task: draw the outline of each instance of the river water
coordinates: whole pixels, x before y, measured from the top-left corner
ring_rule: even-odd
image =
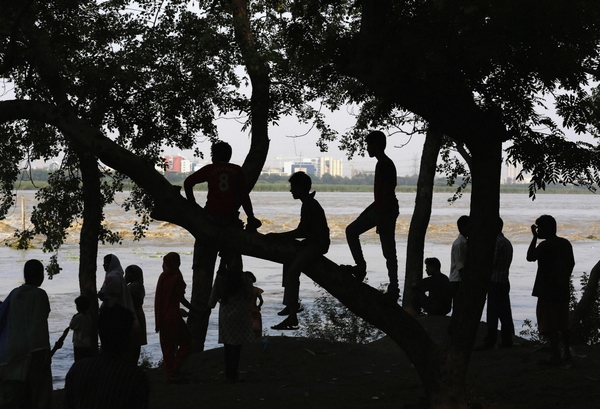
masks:
[[[591,194],[540,194],[534,202],[525,194],[506,194],[501,196],[501,215],[504,220],[504,234],[514,245],[514,258],[511,269],[511,299],[516,330],[520,329],[524,319],[535,318],[535,299],[530,295],[537,266],[524,260],[531,237],[530,226],[541,214],[552,214],[558,221],[558,235],[569,239],[573,245],[576,261],[573,284],[579,288],[579,278],[583,272],[589,272],[600,258],[600,196]],[[134,242],[130,231],[135,214],[124,212],[117,204],[106,208],[106,218],[109,228],[123,233],[122,245],[101,246],[98,261],[101,270],[103,256],[114,252],[121,261],[123,268],[131,264],[137,264],[143,269],[147,296],[144,303],[148,328],[148,344],[142,351],[150,361],[158,361],[161,357],[158,335],[154,333],[153,303],[156,284],[161,271],[162,258],[167,252],[176,251],[182,255],[182,272],[187,283],[191,285],[193,238],[186,230],[167,223],[153,222],[143,241]],[[63,271],[51,280],[46,279],[42,287],[49,295],[52,311],[49,318],[51,346],[66,327],[75,311],[74,300],[79,294],[77,274],[78,268],[78,225],[74,225],[57,257]],[[434,199],[431,220],[426,238],[425,257],[438,257],[442,263],[442,269],[447,275],[450,263],[450,247],[457,235],[456,222],[458,217],[469,212],[470,195],[466,194],[458,201],[452,204],[448,203],[449,193],[436,193]],[[344,229],[372,200],[372,193],[328,193],[316,195],[325,210],[331,231],[332,243],[327,257],[339,264],[351,264],[352,260],[345,241]],[[251,195],[256,216],[264,222],[260,232],[278,232],[295,228],[298,223],[301,202],[293,200],[288,192],[258,192]],[[264,330],[267,335],[279,335],[269,327],[282,319],[275,314],[282,308],[281,265],[244,256],[244,270],[253,271],[257,278],[257,285],[265,290],[262,310]],[[6,246],[0,246],[0,299],[4,298],[13,288],[23,283],[22,272],[24,261],[33,258],[41,259],[46,265],[51,255],[41,252],[41,238],[34,242],[38,249],[19,251]],[[398,193],[400,212],[396,231],[401,287],[406,255],[406,240],[415,198],[414,193]],[[373,230],[363,236],[364,249],[368,265],[369,284],[376,287],[387,282],[387,275],[377,236]],[[22,204],[27,218],[36,202],[34,191],[17,191],[17,205],[0,224],[0,242],[10,241],[14,230],[22,227]],[[54,355],[53,368],[55,388],[63,387],[65,375],[73,360],[72,345],[69,335],[63,348]],[[309,309],[321,290],[303,275],[301,281],[301,303]],[[217,348],[217,310],[211,317],[206,348]],[[205,203],[205,192],[195,192],[199,203]],[[104,272],[99,271],[97,285],[101,287]],[[126,196],[122,194],[116,200],[121,204]]]

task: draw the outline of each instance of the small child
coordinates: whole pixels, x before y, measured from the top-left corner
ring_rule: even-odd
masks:
[[[253,285],[252,293],[252,297],[249,304],[249,311],[253,329],[256,338],[259,339],[262,337],[262,322],[261,307],[264,302],[262,296],[264,290],[260,288]],[[256,276],[251,272],[245,272],[249,277],[252,283],[256,283]]]
[[[92,329],[92,318],[89,312],[91,302],[89,298],[83,295],[76,298],[75,302],[78,313],[74,315],[68,327],[73,331],[73,345],[75,362],[84,358],[93,357],[96,353],[96,349],[92,347],[91,335]]]
[[[219,342],[224,344],[225,371],[226,379],[230,384],[238,381],[238,370],[242,345],[256,341],[248,310],[248,305],[253,297],[253,287],[250,277],[241,271],[219,268],[209,300],[209,307],[214,308],[218,302],[220,303],[219,312]]]

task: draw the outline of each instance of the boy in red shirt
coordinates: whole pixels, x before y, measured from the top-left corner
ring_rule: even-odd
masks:
[[[197,184],[206,182],[208,186],[207,200],[204,208],[214,223],[224,226],[238,226],[242,228],[243,224],[239,218],[239,207],[243,208],[247,216],[247,228],[254,229],[260,227],[261,223],[254,215],[244,174],[242,168],[235,164],[229,163],[232,153],[232,147],[227,142],[217,142],[211,146],[212,163],[203,167],[185,179],[184,186],[186,197],[189,201],[196,203],[192,188]],[[192,304],[205,307],[200,322],[196,325],[196,317],[190,317],[193,336],[197,343],[195,350],[203,350],[210,311],[208,304],[213,282],[215,264],[219,248],[212,243],[196,241],[194,247],[193,269],[194,273],[194,283],[199,282],[192,289]],[[229,255],[223,259],[228,269],[242,270],[241,255]],[[199,298],[199,304],[194,303]]]

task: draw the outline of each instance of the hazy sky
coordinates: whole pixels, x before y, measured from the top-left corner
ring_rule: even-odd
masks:
[[[347,160],[346,153],[338,150],[338,142],[330,142],[328,152],[322,153],[317,146],[318,132],[310,129],[310,125],[300,124],[293,118],[287,118],[280,121],[278,125],[269,127],[270,147],[265,167],[281,167],[283,162],[325,156],[344,161],[343,167],[345,176],[349,176],[351,167],[364,170],[374,170],[376,159],[356,155],[351,161]],[[403,176],[418,171],[424,136],[416,135],[411,138],[402,134],[397,134],[389,137],[386,151],[396,164],[398,175]],[[249,150],[250,142],[250,136],[248,131],[241,131],[241,124],[232,119],[222,119],[218,121],[220,138],[232,145],[233,151],[232,162],[241,164]],[[350,128],[353,123],[354,119],[350,114],[343,112],[329,115],[328,119],[331,126],[338,131],[342,132]],[[172,155],[181,154],[191,160],[194,152],[188,151],[182,152],[172,148],[165,148],[165,155]],[[205,154],[209,155],[210,141],[204,141],[197,145]],[[298,137],[294,135],[305,135]]]
[[[344,176],[350,176],[351,166],[358,170],[374,170],[376,160],[367,156],[362,157],[357,155],[350,162],[347,158],[346,154],[338,149],[338,142],[329,143],[329,151],[325,153],[321,152],[317,146],[318,132],[310,129],[310,125],[300,124],[293,118],[287,118],[280,121],[277,126],[270,126],[269,133],[271,142],[268,156],[265,167],[282,167],[283,162],[325,156],[329,156],[343,161]],[[412,138],[406,135],[397,133],[388,138],[387,153],[396,165],[398,176],[412,175],[418,172],[421,154],[425,135],[413,135]],[[231,117],[227,119],[221,119],[217,122],[221,139],[231,144],[233,148],[232,162],[241,164],[249,150],[250,142],[249,132],[241,130],[242,124]],[[328,123],[341,134],[350,128],[354,122],[354,117],[345,110],[327,115]],[[586,141],[594,144],[598,143],[591,135],[576,135],[574,131],[568,129],[564,131],[568,139]],[[182,152],[167,147],[164,154],[169,155],[182,154],[189,159],[193,159],[193,151]],[[209,160],[210,142],[204,141],[197,145],[205,154]],[[546,112],[560,125],[563,121],[555,115]],[[502,175],[505,176],[507,166],[503,164]],[[292,137],[296,135],[305,135],[300,137]]]

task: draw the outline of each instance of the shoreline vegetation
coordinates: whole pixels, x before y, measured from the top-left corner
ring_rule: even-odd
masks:
[[[333,183],[313,183],[312,190],[319,192],[373,192],[373,186],[360,183],[349,183],[345,184]],[[289,192],[289,183],[285,181],[268,182],[270,181],[259,180],[251,191],[254,192]],[[584,187],[574,186],[566,186],[558,185],[553,187],[549,187],[543,190],[536,191],[536,195],[541,194],[595,194]],[[48,181],[37,181],[23,180],[14,184],[14,190],[38,190],[48,186]],[[501,186],[500,194],[529,194],[529,184],[506,184]],[[457,191],[457,186],[449,186],[442,183],[436,183],[434,186],[434,193],[453,193]],[[401,193],[413,193],[417,191],[416,184],[397,185],[396,192]],[[123,185],[123,191],[129,191],[133,187],[132,183],[125,182]],[[196,186],[195,190],[202,191],[206,191],[206,186]],[[462,193],[471,193],[471,187],[467,186]],[[182,182],[171,182],[175,185],[182,185]]]

